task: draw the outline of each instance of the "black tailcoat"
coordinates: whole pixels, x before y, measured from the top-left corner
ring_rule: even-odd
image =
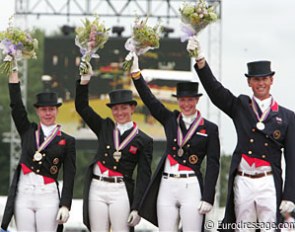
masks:
[[[24,164],[37,174],[55,179],[57,184],[58,184],[57,180],[59,171],[63,166],[63,185],[60,198],[60,206],[66,206],[69,210],[71,207],[75,175],[76,171],[75,159],[76,160],[75,140],[74,138],[62,132],[55,137],[52,141],[41,153],[44,156],[40,162],[33,161],[33,155],[37,149],[36,145],[35,132],[39,126],[35,123],[32,123],[28,120],[27,113],[22,101],[20,88],[20,84],[10,83],[9,87],[11,103],[12,116],[17,130],[21,138],[21,150],[20,163]],[[11,184],[5,209],[1,227],[6,230],[14,213],[14,205],[21,168],[19,164],[13,176],[12,184]],[[44,141],[44,136],[42,130],[40,130],[40,141]]]
[[[202,195],[202,200],[214,205],[215,187],[219,172],[220,143],[219,142],[218,127],[210,121],[204,119],[202,123],[198,127],[195,133],[183,148],[185,152],[183,156],[179,157],[176,153],[179,148],[177,144],[177,119],[180,112],[175,110],[173,112],[169,110],[154,96],[141,76],[140,78],[134,81],[135,86],[143,102],[149,109],[151,113],[164,127],[167,143],[165,151],[158,165],[151,182],[144,196],[140,209],[140,215],[155,225],[158,226],[157,211],[157,198],[165,162],[168,154],[169,154],[179,163],[189,167],[195,172],[199,182]],[[207,155],[207,163],[206,172],[203,185],[203,178],[200,169],[203,160]],[[187,133],[184,123],[181,118],[180,125],[183,134]],[[195,155],[199,158],[196,163],[190,158]],[[199,204],[196,202],[192,202],[192,204]]]
[[[295,117],[294,112],[276,104],[272,108],[267,118],[264,122],[266,128],[262,131],[255,128],[257,121],[256,116],[251,106],[252,102],[251,98],[245,95],[235,96],[227,89],[223,87],[221,83],[216,80],[207,63],[205,67],[199,70],[196,64],[195,68],[204,87],[212,102],[232,119],[237,132],[238,140],[236,147],[233,154],[229,173],[227,202],[225,216],[223,221],[226,223],[235,223],[234,202],[233,183],[242,154],[247,154],[248,156],[258,158],[269,162],[272,168],[277,198],[277,220],[280,221],[280,214],[278,208],[281,201],[284,200],[295,202],[295,180],[294,176],[295,156],[295,145],[294,141],[295,135]],[[282,176],[281,163],[282,149],[284,149],[284,155],[286,162],[286,176],[284,190],[282,192]],[[225,231],[234,231],[227,228]]]
[[[109,118],[103,119],[89,106],[88,93],[88,85],[80,85],[80,80],[78,80],[76,88],[76,95],[75,102],[76,110],[90,128],[96,135],[98,139],[98,144],[97,153],[87,169],[84,192],[83,203],[83,219],[84,223],[90,231],[89,213],[88,208],[89,191],[93,173],[93,167],[99,161],[109,169],[122,173],[128,194],[131,210],[137,210],[145,190],[150,180],[151,174],[151,166],[153,147],[153,142],[152,138],[148,136],[140,130],[130,143],[122,150],[122,156],[118,163],[113,157],[113,153],[115,150],[113,138],[113,131],[115,127],[115,123]],[[128,136],[132,129],[131,129],[120,135],[120,141],[123,141]],[[134,181],[131,177],[137,165],[137,173],[135,187],[134,186]]]

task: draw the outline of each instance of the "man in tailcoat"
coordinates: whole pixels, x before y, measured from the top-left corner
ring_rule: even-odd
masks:
[[[133,63],[130,71],[133,82],[143,102],[148,108],[153,116],[161,123],[164,128],[167,141],[167,145],[140,206],[140,215],[158,227],[160,231],[177,231],[179,226],[179,219],[181,219],[183,231],[203,231],[204,216],[211,210],[214,202],[215,188],[219,172],[219,165],[220,149],[218,131],[218,126],[202,117],[200,112],[196,108],[199,98],[202,94],[198,92],[198,83],[194,82],[179,82],[177,85],[177,93],[172,96],[177,98],[180,110],[169,111],[152,93],[142,76],[138,66],[138,57],[133,53],[129,53],[126,59],[129,60],[133,59]],[[206,171],[203,182],[203,175],[200,170],[202,162],[206,158]]]
[[[234,151],[229,172],[227,204],[223,222],[220,226],[220,231],[234,231],[235,227],[234,223],[240,224],[241,228],[235,230],[238,231],[255,231],[252,226],[257,226],[256,222],[261,222],[259,229],[266,232],[267,226],[271,226],[269,231],[274,231],[279,230],[278,223],[282,221],[282,217],[287,215],[294,210],[295,194],[295,184],[294,171],[295,159],[295,117],[294,112],[278,104],[270,93],[270,89],[272,85],[275,72],[271,70],[271,65],[270,61],[256,61],[247,63],[248,73],[245,74],[249,86],[253,92],[253,96],[240,95],[236,97],[217,80],[212,73],[208,64],[205,60],[196,37],[191,37],[187,46],[188,51],[198,49],[200,54],[196,59],[195,69],[202,83],[212,102],[229,116],[233,120],[236,130],[238,138],[238,142]],[[282,162],[282,149],[284,152],[284,157],[286,162],[285,173],[285,181],[283,189],[281,160]]]
[[[71,207],[73,193],[74,179],[76,170],[75,161],[76,157],[75,144],[75,139],[62,131],[60,126],[55,123],[59,106],[61,106],[55,93],[51,92],[44,92],[37,95],[37,101],[34,105],[39,119],[39,123],[30,122],[21,97],[20,83],[16,69],[10,75],[9,80],[10,104],[12,113],[12,117],[21,139],[21,154],[19,164],[14,174],[7,201],[2,221],[1,228],[6,231],[13,216],[15,216],[16,226],[18,231],[52,231],[63,229],[57,224],[63,224],[68,220]],[[63,169],[63,185],[61,193],[58,188],[58,176],[60,169]]]
[[[77,81],[75,102],[76,110],[92,131],[96,134],[98,147],[96,154],[87,169],[85,181],[83,203],[83,221],[90,231],[109,231],[110,227],[113,232],[133,231],[135,226],[139,223],[140,219],[138,212],[139,204],[150,180],[151,174],[151,166],[153,147],[153,139],[137,128],[136,123],[131,120],[137,103],[132,97],[132,91],[122,89],[109,92],[110,102],[106,105],[111,109],[114,120],[107,118],[103,118],[98,114],[89,106],[88,91],[88,85],[92,72],[90,63],[82,61],[79,69],[87,67],[88,72],[81,76],[81,79]],[[134,182],[133,175],[136,168],[137,170],[136,179]]]

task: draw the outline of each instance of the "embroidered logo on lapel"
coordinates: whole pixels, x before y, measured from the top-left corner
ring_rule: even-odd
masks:
[[[280,130],[275,130],[273,133],[273,137],[277,140],[281,138],[281,134]]]
[[[198,161],[198,156],[194,154],[192,155],[190,155],[188,159],[189,161],[189,163],[194,164],[196,164]]]

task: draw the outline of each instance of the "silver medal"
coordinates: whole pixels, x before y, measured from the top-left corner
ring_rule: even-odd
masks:
[[[36,151],[33,157],[35,161],[40,161],[42,158],[42,154],[40,152]]]
[[[256,127],[258,128],[256,129],[263,130],[265,129],[265,124],[262,122],[257,122]]]
[[[119,161],[122,155],[123,154],[119,151],[115,151],[113,154],[113,157],[116,161],[117,163]]]
[[[181,148],[179,148],[177,152],[177,155],[180,157],[182,157],[184,153],[184,150]]]

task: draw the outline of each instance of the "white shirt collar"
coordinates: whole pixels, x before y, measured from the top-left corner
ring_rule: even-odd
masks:
[[[121,135],[126,131],[132,128],[134,124],[133,125],[133,121],[132,121],[122,124],[117,123],[117,127],[120,132],[120,136]]]
[[[196,119],[198,113],[196,110],[195,114],[187,116],[186,116],[182,114],[182,119],[186,127],[187,130],[195,119]]]
[[[264,112],[270,105],[272,100],[272,96],[269,97],[269,98],[262,100],[258,99],[257,97],[253,96],[258,105],[262,112]]]
[[[45,137],[48,137],[53,131],[57,125],[56,124],[48,126],[44,125],[41,123],[40,124]]]

